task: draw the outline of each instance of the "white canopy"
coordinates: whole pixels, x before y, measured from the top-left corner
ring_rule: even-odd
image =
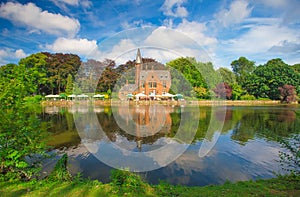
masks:
[[[164,97],[175,97],[175,95],[168,93],[166,93],[161,95]]]
[[[57,95],[46,95],[45,98],[59,98],[61,96]]]
[[[98,94],[97,94],[92,97],[96,98],[100,98],[104,97],[104,95]]]
[[[136,97],[147,97],[147,95],[143,93],[139,93],[134,96]]]
[[[79,98],[88,98],[88,95],[82,94],[76,96]]]
[[[70,98],[75,98],[77,96],[73,94],[68,96]]]

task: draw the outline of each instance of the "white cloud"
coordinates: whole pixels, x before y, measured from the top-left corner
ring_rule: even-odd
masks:
[[[229,8],[230,9],[223,9],[215,15],[215,17],[218,22],[219,23],[225,27],[228,27],[232,25],[240,23],[251,14],[252,8],[249,8],[248,5],[249,5],[247,1],[243,0],[236,0],[232,2]]]
[[[19,49],[14,52],[16,53],[14,53],[16,58],[22,58],[26,57],[26,55],[24,51],[22,50],[24,49]]]
[[[51,52],[70,53],[74,53],[83,56],[90,57],[96,55],[96,54],[98,50],[97,42],[95,40],[79,39],[61,38],[63,37],[56,39],[54,43],[50,45],[46,45],[45,47],[41,47],[53,51]]]
[[[189,36],[196,41],[199,45],[203,46],[212,45],[217,43],[217,39],[213,37],[206,36],[204,32],[208,29],[204,23],[199,23],[195,21],[190,22],[186,20],[184,20],[174,29],[185,34]]]
[[[13,60],[23,58],[27,56],[23,50],[24,49],[19,49],[15,50],[10,48],[2,48],[4,49],[0,49],[0,66],[5,64],[9,63],[9,60],[15,59]]]
[[[92,2],[88,0],[79,0],[81,1],[77,0],[51,0],[55,5],[64,9],[67,8],[63,5],[61,4],[65,4],[77,7],[80,5],[85,8],[90,8],[92,6]]]
[[[33,3],[29,3],[24,5],[17,3],[9,2],[5,4],[1,4],[0,11],[0,17],[5,18],[11,21],[17,25],[21,25],[26,27],[32,31],[39,30],[50,34],[59,35],[63,35],[74,36],[78,31],[80,27],[79,21],[60,14],[55,14],[44,11]]]
[[[267,7],[265,7],[265,9],[269,9],[269,11],[274,11],[274,10],[279,12],[281,17],[282,24],[295,24],[299,23],[299,19],[300,11],[299,6],[300,8],[300,1],[298,0],[264,0],[254,1],[252,0],[254,4],[255,3],[260,3]]]
[[[274,46],[276,46],[285,41],[294,42],[299,39],[295,30],[290,29],[286,27],[281,26],[274,24],[276,25],[260,25],[252,27],[249,31],[238,38],[237,39],[233,39],[229,41],[228,50],[231,51],[235,52],[252,54],[255,53],[264,53]]]
[[[179,17],[186,17],[188,16],[188,12],[186,8],[181,5],[187,1],[185,0],[166,0],[161,8],[162,12],[163,10],[164,15],[168,16]]]

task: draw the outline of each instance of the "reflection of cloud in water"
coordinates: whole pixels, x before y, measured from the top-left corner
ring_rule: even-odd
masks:
[[[157,171],[166,175],[169,182],[175,184],[191,184],[191,182],[196,185],[197,180],[204,185],[206,184],[219,184],[223,183],[227,180],[236,181],[260,178],[262,177],[266,178],[270,178],[274,176],[273,172],[277,172],[281,169],[278,164],[276,164],[275,159],[278,159],[278,152],[281,148],[273,142],[267,142],[263,140],[249,141],[245,147],[233,141],[228,141],[229,135],[222,135],[214,148],[204,157],[198,157],[198,152],[201,142],[198,143],[189,147],[187,151],[172,163],[164,168]]]
[[[101,141],[85,142],[85,146],[101,161],[108,165],[113,166],[119,168],[128,168],[133,171],[147,171],[150,169],[155,169],[166,166],[170,161],[174,160],[174,154],[178,155],[178,152],[183,152],[186,148],[187,145],[181,144],[171,139],[167,138],[161,138],[152,145],[157,146],[163,146],[153,151],[145,152],[132,152],[136,145],[137,144],[131,143],[127,143],[128,150],[124,149],[124,147],[121,148],[114,143],[109,143]],[[124,141],[127,139],[120,136],[117,141]]]

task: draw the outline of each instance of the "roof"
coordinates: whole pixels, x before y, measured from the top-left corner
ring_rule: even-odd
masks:
[[[150,75],[153,74],[161,80],[170,80],[171,78],[170,71],[168,70],[141,70],[140,75],[140,79],[142,80],[147,78],[149,74]]]
[[[136,64],[142,64],[142,59],[139,47],[137,52],[136,59]]]

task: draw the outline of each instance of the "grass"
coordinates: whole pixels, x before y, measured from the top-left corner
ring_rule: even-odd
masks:
[[[110,183],[104,184],[96,180],[83,180],[79,178],[76,178],[71,181],[64,181],[34,180],[27,182],[16,181],[10,182],[0,182],[0,196],[63,196],[300,196],[300,176],[293,175],[283,176],[267,180],[247,181],[233,183],[227,182],[223,185],[198,187],[176,186],[164,183],[161,183],[157,185],[150,185],[142,181],[140,177],[128,172],[124,173],[122,172],[120,180],[120,174],[114,175],[119,181],[114,180]],[[126,176],[127,180],[122,179]]]

